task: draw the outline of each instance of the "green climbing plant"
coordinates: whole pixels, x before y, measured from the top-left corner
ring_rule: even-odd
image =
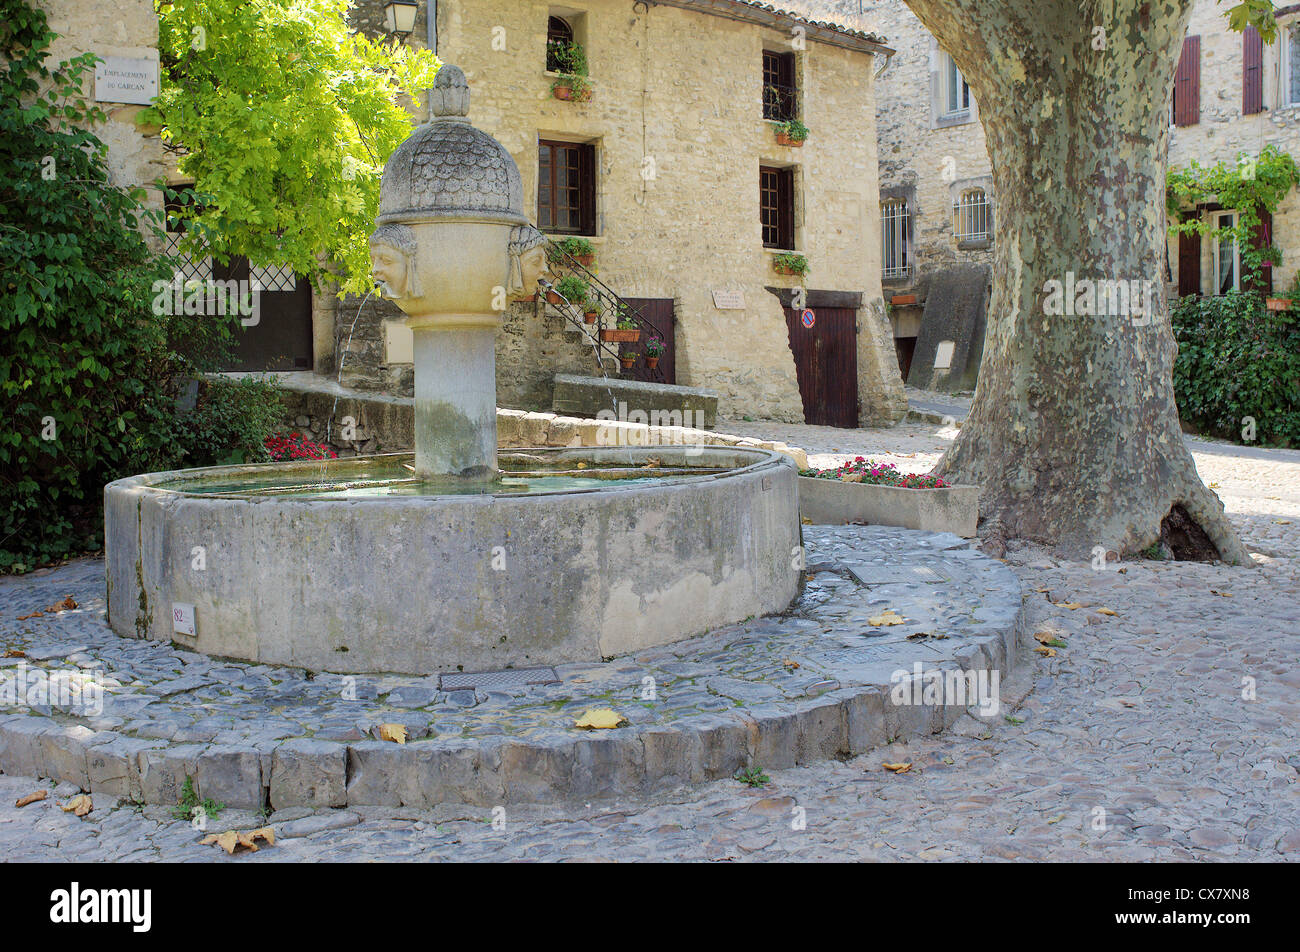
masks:
[[[367,238],[373,228],[383,164],[414,127],[409,105],[431,86],[440,62],[432,52],[372,40],[351,31],[345,18],[350,0],[157,0],[161,73],[159,96],[141,120],[156,124],[175,153],[180,172],[194,180],[196,200],[177,215],[189,222],[183,250],[200,257],[211,252],[219,261],[240,254],[256,265],[287,265],[317,283],[330,271],[346,292],[363,293],[372,287]]]
[[[1255,158],[1241,152],[1235,165],[1221,162],[1205,167],[1193,160],[1189,167],[1168,171],[1166,201],[1171,234],[1197,234],[1217,240],[1230,236],[1236,240],[1241,260],[1242,286],[1257,286],[1265,266],[1281,262],[1281,251],[1271,244],[1258,246],[1251,240],[1261,222],[1260,209],[1273,213],[1286,195],[1300,182],[1300,170],[1292,156],[1273,145],[1267,145]],[[1238,212],[1234,226],[1220,227],[1196,214],[1187,215],[1186,211],[1211,202]]]

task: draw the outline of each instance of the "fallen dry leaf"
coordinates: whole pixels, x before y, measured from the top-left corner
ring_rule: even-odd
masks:
[[[20,799],[15,802],[15,806],[20,808],[35,802],[44,801],[48,795],[48,791],[44,790],[39,790]]]
[[[404,725],[392,723],[386,723],[378,726],[378,736],[381,741],[388,741],[400,744],[405,744],[407,737],[407,729]]]
[[[69,595],[61,602],[47,610],[49,611],[74,610],[78,607],[78,603]]]
[[[945,640],[949,637],[945,634],[929,632],[916,632],[906,637],[906,640]]]
[[[1221,597],[1230,598],[1234,596],[1230,593],[1224,592],[1213,589],[1209,589],[1210,593]]]
[[[1056,607],[1060,607],[1072,610],[1076,610],[1083,607],[1082,603],[1074,602],[1057,602],[1053,603]]]
[[[796,661],[789,659],[785,659],[782,663],[784,667],[790,670],[794,670],[799,668],[800,664]]]
[[[1099,614],[1110,616],[1118,616],[1118,613],[1110,609],[1106,608],[1099,608],[1097,610]]]
[[[25,658],[26,656],[25,651],[14,649],[7,649],[4,653],[3,658]]]
[[[811,525],[813,521],[809,518],[805,517],[801,517],[800,522],[804,525]]]
[[[244,832],[233,830],[218,834],[212,834],[200,841],[200,845],[216,845],[225,850],[228,854],[233,855],[238,847],[243,847],[252,852],[256,852],[260,849],[256,844],[256,840],[261,839],[271,846],[275,845],[275,837],[272,827],[264,827],[255,830]]]
[[[42,611],[36,611],[27,615],[18,616],[17,620],[25,620],[37,617],[43,616],[44,612]]]
[[[904,618],[896,613],[893,609],[886,609],[882,614],[868,618],[868,624],[872,626],[887,626],[900,625],[904,623]]]
[[[584,729],[614,729],[628,724],[627,719],[610,708],[588,709],[575,723],[576,727]]]
[[[1033,638],[1041,644],[1052,647],[1065,647],[1066,643],[1057,636],[1049,632],[1043,631],[1034,633]]]
[[[92,811],[93,807],[91,796],[85,794],[81,794],[74,797],[61,807],[64,812],[72,812],[78,817],[83,817]]]
[[[912,762],[898,763],[890,763],[886,762],[881,765],[886,769],[896,774],[906,773],[910,771],[912,767]]]
[[[661,466],[661,458],[657,457],[650,457],[641,468],[655,468]]]
[[[1057,653],[1054,648],[1046,646],[1040,646],[1034,649],[1034,651],[1047,658],[1055,657]]]

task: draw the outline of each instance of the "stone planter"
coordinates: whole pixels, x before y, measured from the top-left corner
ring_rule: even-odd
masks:
[[[927,531],[948,531],[967,538],[975,537],[978,517],[979,488],[974,486],[958,486],[936,489],[910,489],[892,486],[845,482],[837,479],[800,477],[798,481],[800,515],[813,524],[880,524]]]
[[[614,329],[603,329],[599,332],[600,340],[608,342],[622,342],[631,343],[640,341],[641,331],[637,329],[612,328]]]

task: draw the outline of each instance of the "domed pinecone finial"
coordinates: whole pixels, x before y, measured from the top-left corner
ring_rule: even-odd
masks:
[[[470,93],[464,73],[459,67],[449,64],[443,64],[436,75],[430,101],[431,116],[432,120],[466,117],[469,111]]]

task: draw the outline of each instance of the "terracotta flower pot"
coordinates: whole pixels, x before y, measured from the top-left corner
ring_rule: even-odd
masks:
[[[656,356],[646,356],[645,361],[646,367],[651,370],[656,369],[660,358]]]
[[[595,256],[594,254],[584,254],[575,256],[577,261],[584,267],[589,267],[593,264]]]
[[[552,88],[553,97],[559,100],[568,101],[572,100],[573,96],[573,92],[571,87],[559,85]]]
[[[624,370],[631,370],[635,362],[635,357],[630,358],[620,357],[620,361]]]
[[[801,273],[780,264],[775,264],[774,266],[777,273],[784,275],[796,276]]]
[[[584,322],[588,324],[594,324],[598,317],[598,312],[594,311],[584,313]]]
[[[641,331],[638,329],[609,328],[600,330],[600,338],[603,341],[614,342],[636,342],[640,340]]]
[[[776,134],[776,140],[778,145],[796,148],[802,147],[804,140],[797,140],[793,139],[787,134],[782,132]]]
[[[558,307],[563,306],[565,302],[562,296],[553,290],[546,293],[547,301],[554,306]]]

